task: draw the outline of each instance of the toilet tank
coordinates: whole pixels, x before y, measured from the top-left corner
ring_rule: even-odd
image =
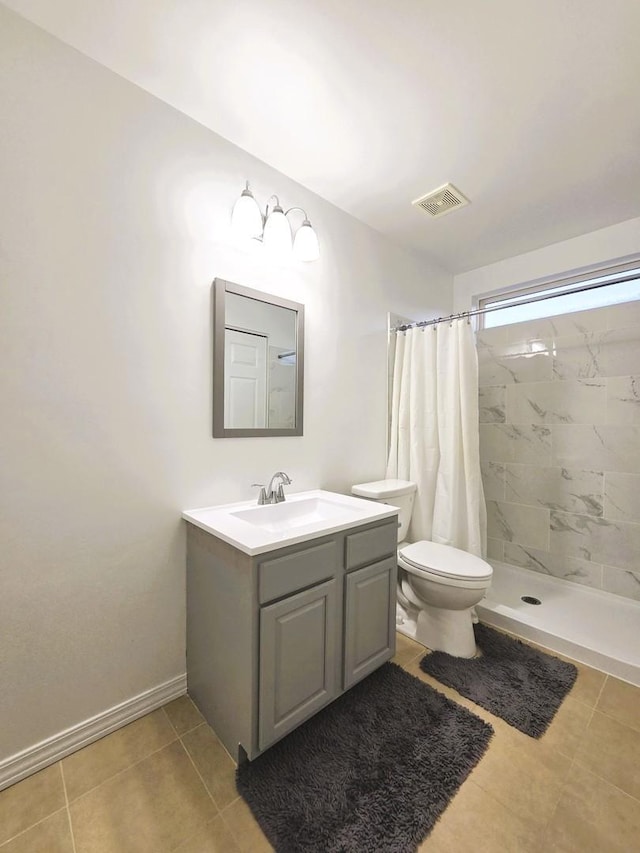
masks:
[[[395,479],[388,479],[353,485],[351,491],[354,495],[399,508],[398,519],[399,523],[398,534],[398,543],[406,538],[413,508],[417,485],[411,481]]]

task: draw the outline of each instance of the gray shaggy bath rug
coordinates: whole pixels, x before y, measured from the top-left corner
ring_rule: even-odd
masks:
[[[520,641],[479,623],[474,628],[477,645],[482,655],[471,659],[457,658],[439,651],[428,654],[420,662],[421,669],[531,737],[538,738],[544,734],[561,704],[576,680],[577,670],[575,666],[533,648]]]
[[[415,851],[486,749],[494,731],[491,726],[398,667],[388,662],[252,762],[241,765],[237,772],[237,787],[277,853],[407,853]]]

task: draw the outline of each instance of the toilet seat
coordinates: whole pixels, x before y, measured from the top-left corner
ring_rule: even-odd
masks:
[[[493,573],[492,567],[480,558],[454,547],[424,540],[408,545],[401,545],[398,551],[399,563],[409,571],[419,575],[423,575],[443,584],[475,587],[489,584]]]
[[[399,567],[396,618],[397,630],[431,650],[440,650],[455,657],[472,658],[477,652],[473,627],[473,610],[490,588],[493,571],[490,565],[478,557],[456,548],[424,540],[410,544],[404,540],[408,533],[417,490],[416,482],[392,479],[354,485],[351,490],[354,495],[398,508],[398,528],[397,563]]]

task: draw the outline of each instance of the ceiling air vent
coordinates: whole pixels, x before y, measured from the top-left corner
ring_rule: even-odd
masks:
[[[458,190],[451,184],[447,184],[413,201],[412,204],[422,209],[430,216],[434,218],[445,215],[451,211],[469,204],[469,200]]]

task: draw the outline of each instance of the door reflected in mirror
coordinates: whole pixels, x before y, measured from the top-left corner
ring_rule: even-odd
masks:
[[[214,283],[214,437],[229,437],[302,434],[303,305],[217,279]]]

